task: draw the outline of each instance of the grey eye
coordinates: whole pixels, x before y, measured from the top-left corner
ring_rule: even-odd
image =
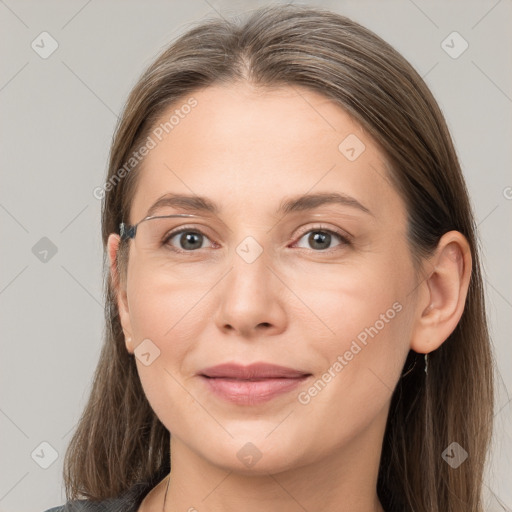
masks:
[[[317,250],[323,250],[331,248],[331,242],[336,238],[340,241],[339,245],[344,241],[342,237],[336,233],[327,230],[323,230],[315,229],[316,230],[311,230],[304,234],[296,244],[300,247],[309,248]],[[306,242],[309,246],[300,245],[301,240],[305,239],[307,238]]]
[[[200,232],[188,229],[173,233],[167,238],[166,242],[174,247],[181,250],[190,251],[203,248],[203,242],[210,239]],[[172,242],[172,240],[178,238],[178,245]]]

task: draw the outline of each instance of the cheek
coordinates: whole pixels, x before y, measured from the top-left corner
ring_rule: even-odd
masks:
[[[283,281],[291,283],[296,296],[291,296],[287,304],[290,325],[296,322],[307,324],[307,329],[312,333],[313,329],[322,336],[322,341],[328,342],[328,346],[344,347],[347,342],[358,337],[363,342],[372,335],[365,330],[377,324],[377,332],[390,332],[390,326],[398,315],[398,309],[402,309],[409,278],[405,273],[393,275],[389,270],[391,266],[383,255],[367,262],[354,260],[345,264],[313,264],[309,262],[299,269],[295,268],[288,271],[283,271]],[[316,343],[312,348],[321,352],[325,344],[311,338],[308,343]],[[371,333],[375,333],[375,329],[370,329]]]
[[[205,289],[200,279],[189,279],[181,282],[168,276],[143,272],[134,264],[130,270],[128,286],[128,298],[137,367],[140,379],[147,398],[153,409],[164,425],[169,429],[177,420],[170,412],[184,407],[193,409],[194,399],[184,391],[184,378],[183,371],[189,352],[193,350],[211,316],[205,309],[206,301],[202,299]],[[145,358],[141,355],[149,352],[150,356]]]
[[[180,351],[180,342],[192,336],[191,329],[200,325],[205,316],[202,310],[201,298],[204,294],[205,286],[198,277],[178,280],[162,273],[142,272],[134,265],[129,284],[129,299],[130,319],[136,342],[148,338],[155,342],[161,350],[165,350],[171,343],[174,349]]]
[[[332,332],[320,342],[315,344],[315,352],[321,357],[315,381],[299,395],[299,403],[303,405],[309,422],[315,424],[314,429],[322,429],[325,435],[341,442],[346,441],[370,425],[389,403],[409,349],[409,336],[412,324],[411,307],[408,303],[408,295],[414,275],[409,270],[409,264],[404,261],[400,272],[390,272],[389,268],[396,268],[397,262],[393,265],[384,258],[375,258],[373,265],[343,270],[332,274],[320,291],[312,282],[305,282],[304,291],[308,290],[306,300],[315,305],[315,311]]]
[[[348,445],[363,432],[385,421],[390,400],[408,351],[407,340],[403,333],[408,331],[408,321],[404,306],[397,301],[393,301],[393,295],[384,294],[380,296],[368,294],[364,299],[354,293],[350,298],[339,297],[340,310],[322,309],[325,319],[336,332],[332,337],[314,345],[319,362],[314,379],[297,396],[300,409],[296,415],[303,417],[309,431],[321,433],[311,448],[317,453],[331,450],[335,446]],[[328,444],[320,439],[329,439]]]
[[[408,340],[409,324],[403,299],[397,300],[398,295],[381,290],[365,290],[358,285],[351,288],[338,289],[317,298],[316,303],[321,317],[332,332],[322,340],[321,344],[316,344],[315,350],[322,355],[325,369],[332,369],[333,364],[338,362],[335,373],[343,374],[343,386],[349,386],[356,392],[355,386],[363,388],[372,382],[378,385],[380,378],[388,387],[394,387],[394,380],[401,367],[408,350],[409,338]]]

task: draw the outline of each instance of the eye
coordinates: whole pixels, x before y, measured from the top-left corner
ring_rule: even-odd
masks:
[[[165,245],[169,245],[173,248],[178,250],[190,252],[195,250],[204,248],[203,243],[209,239],[206,235],[199,231],[188,228],[183,228],[170,234],[165,238],[164,243]],[[173,239],[176,239],[175,243],[173,243]]]
[[[324,228],[316,228],[309,230],[302,235],[296,245],[299,247],[312,249],[316,251],[324,251],[339,246],[345,246],[350,244],[348,238],[340,233]],[[210,241],[212,247],[215,245],[205,234],[198,230],[185,227],[166,235],[163,245],[169,246],[173,249],[179,251],[190,252],[207,247],[206,242]],[[306,243],[311,245],[308,247],[300,244],[304,238]],[[337,240],[339,244],[332,245]]]
[[[301,236],[299,240],[296,244],[300,247],[313,249],[317,251],[321,251],[333,248],[331,243],[336,240],[340,242],[334,247],[342,245],[342,246],[349,245],[349,240],[341,234],[331,230],[320,228],[314,228],[316,229],[311,229]],[[308,247],[300,244],[303,239],[305,239],[305,243],[311,245]]]

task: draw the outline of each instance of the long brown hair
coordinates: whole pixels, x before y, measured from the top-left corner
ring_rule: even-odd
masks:
[[[104,269],[106,333],[89,400],[66,453],[64,472],[67,498],[99,500],[115,497],[138,482],[155,483],[170,470],[170,436],[151,408],[142,389],[134,360],[125,347],[106,251],[108,235],[119,230],[120,221],[129,221],[130,207],[136,184],[138,164],[126,169],[126,164],[147,137],[163,110],[179,101],[185,102],[199,89],[213,84],[246,81],[261,87],[284,86],[304,86],[335,101],[369,132],[388,159],[392,180],[407,205],[409,242],[416,261],[431,253],[445,232],[458,229],[468,240],[474,263],[463,317],[450,337],[429,356],[427,376],[423,370],[423,358],[411,351],[393,395],[383,445],[377,489],[380,500],[387,510],[425,512],[482,512],[483,473],[492,431],[493,407],[493,370],[474,220],[459,162],[442,112],[422,78],[398,52],[371,31],[345,17],[322,9],[288,5],[260,8],[243,20],[207,20],[191,29],[166,49],[141,77],[129,96],[113,140],[102,208],[102,235],[105,252]],[[441,453],[454,441],[470,455],[456,470],[446,463]]]

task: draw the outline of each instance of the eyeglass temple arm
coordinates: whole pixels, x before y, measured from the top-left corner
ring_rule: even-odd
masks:
[[[119,227],[119,232],[121,240],[130,239],[130,238],[134,238],[136,231],[136,225],[131,226],[126,224],[122,222]]]
[[[161,218],[184,217],[196,217],[196,215],[190,214],[170,214],[172,215],[158,216],[150,216],[146,217],[134,225],[129,225],[123,222],[120,223],[119,228],[119,232],[121,240],[129,239],[134,238],[136,233],[137,227],[141,222],[154,218]]]

